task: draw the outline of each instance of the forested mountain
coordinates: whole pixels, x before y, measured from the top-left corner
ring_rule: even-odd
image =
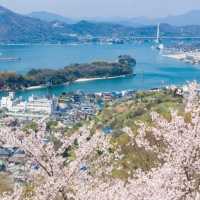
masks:
[[[145,26],[137,27],[125,26],[117,24],[109,23],[97,22],[81,21],[77,23],[73,24],[69,24],[58,20],[49,22],[18,14],[11,11],[3,7],[0,7],[0,43],[42,43],[46,42],[51,43],[56,43],[60,42],[62,43],[82,41],[88,38],[113,38],[136,37],[154,37],[156,34],[156,26]],[[161,24],[160,30],[162,36],[200,36],[200,25],[180,26],[174,26],[167,24]]]

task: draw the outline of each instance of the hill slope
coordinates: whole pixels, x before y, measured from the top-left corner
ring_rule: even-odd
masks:
[[[54,21],[58,21],[66,23],[71,24],[75,23],[75,20],[59,15],[53,13],[42,11],[38,12],[33,12],[27,15],[28,16],[34,18],[39,19],[43,21],[50,22]]]
[[[71,38],[64,37],[66,38],[62,38],[62,34],[58,33],[52,26],[51,24],[40,20],[17,14],[3,7],[0,7],[0,42],[11,42],[15,43],[16,42],[20,43],[33,42],[31,43],[40,42],[51,41],[51,42],[60,40],[65,39],[66,41]]]

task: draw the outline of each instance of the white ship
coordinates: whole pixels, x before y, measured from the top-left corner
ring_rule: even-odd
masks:
[[[16,57],[4,57],[0,55],[0,62],[9,62],[20,61],[21,59],[22,58]]]

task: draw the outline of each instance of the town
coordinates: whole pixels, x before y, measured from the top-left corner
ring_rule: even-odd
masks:
[[[86,121],[90,119],[103,110],[106,104],[111,104],[117,101],[127,100],[133,98],[135,94],[135,91],[128,90],[130,91],[111,92],[88,94],[80,91],[73,93],[64,93],[58,97],[52,96],[44,97],[40,97],[30,96],[27,100],[23,100],[22,97],[16,97],[14,92],[9,92],[8,96],[1,97],[0,104],[1,113],[0,118],[0,127],[9,126],[15,128],[17,127],[25,131],[29,131],[29,129],[36,130],[38,122],[45,122],[47,125],[47,129],[51,131],[50,129],[54,126],[58,126],[62,128],[72,129],[82,121]],[[26,161],[24,152],[19,149],[14,147],[10,148],[0,147],[0,172],[8,172],[12,174],[16,180],[23,180],[23,168]]]
[[[2,97],[0,101],[0,106],[1,112],[8,116],[14,117],[18,119],[27,120],[46,118],[53,118],[62,121],[66,125],[73,124],[86,119],[94,115],[104,107],[105,103],[110,102],[121,99],[132,97],[135,91],[127,90],[128,91],[115,92],[111,92],[88,94],[80,91],[73,93],[64,93],[57,97],[50,95],[46,97],[42,97],[30,96],[27,100],[23,100],[22,97],[15,97],[15,92],[9,92],[8,96]]]
[[[15,128],[17,127],[25,132],[30,130],[37,131],[38,124],[45,122],[47,131],[50,135],[56,126],[56,130],[63,129],[61,132],[72,129],[77,126],[79,127],[79,123],[84,122],[93,118],[103,110],[108,105],[110,106],[116,103],[125,102],[129,100],[136,100],[137,92],[133,90],[125,90],[127,91],[115,92],[109,92],[89,94],[80,91],[69,93],[64,93],[57,97],[54,96],[42,97],[29,96],[28,100],[22,100],[22,97],[15,97],[15,92],[9,92],[8,96],[2,97],[0,101],[1,114],[0,117],[0,127],[9,126]],[[0,147],[0,172],[9,172],[14,176],[16,180],[23,180],[23,168],[26,161],[24,152],[19,149],[14,147],[10,148]],[[188,87],[178,88],[175,86],[168,87],[161,89],[156,88],[146,91],[152,93],[158,93],[163,90],[169,91],[173,91],[174,94],[180,96],[186,96],[188,93]],[[105,126],[102,131],[106,134],[110,134],[112,132],[112,128]]]

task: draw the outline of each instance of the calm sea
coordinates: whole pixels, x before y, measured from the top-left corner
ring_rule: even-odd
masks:
[[[52,69],[61,68],[72,63],[81,63],[102,60],[115,61],[120,54],[128,54],[136,58],[137,62],[135,69],[136,76],[104,80],[99,80],[72,84],[68,86],[59,86],[49,89],[42,89],[27,91],[18,91],[16,95],[26,97],[32,95],[45,95],[49,93],[57,95],[61,94],[63,92],[76,91],[78,90],[88,92],[117,91],[132,89],[131,90],[155,88],[171,84],[182,84],[187,81],[196,80],[200,80],[200,65],[192,65],[164,57],[157,51],[152,49],[150,43],[142,44],[105,45],[92,44],[74,45],[14,45],[0,46],[0,55],[4,56],[21,58],[21,61],[11,62],[0,62],[0,71],[15,71],[18,73],[24,73],[33,68],[54,68]]]

